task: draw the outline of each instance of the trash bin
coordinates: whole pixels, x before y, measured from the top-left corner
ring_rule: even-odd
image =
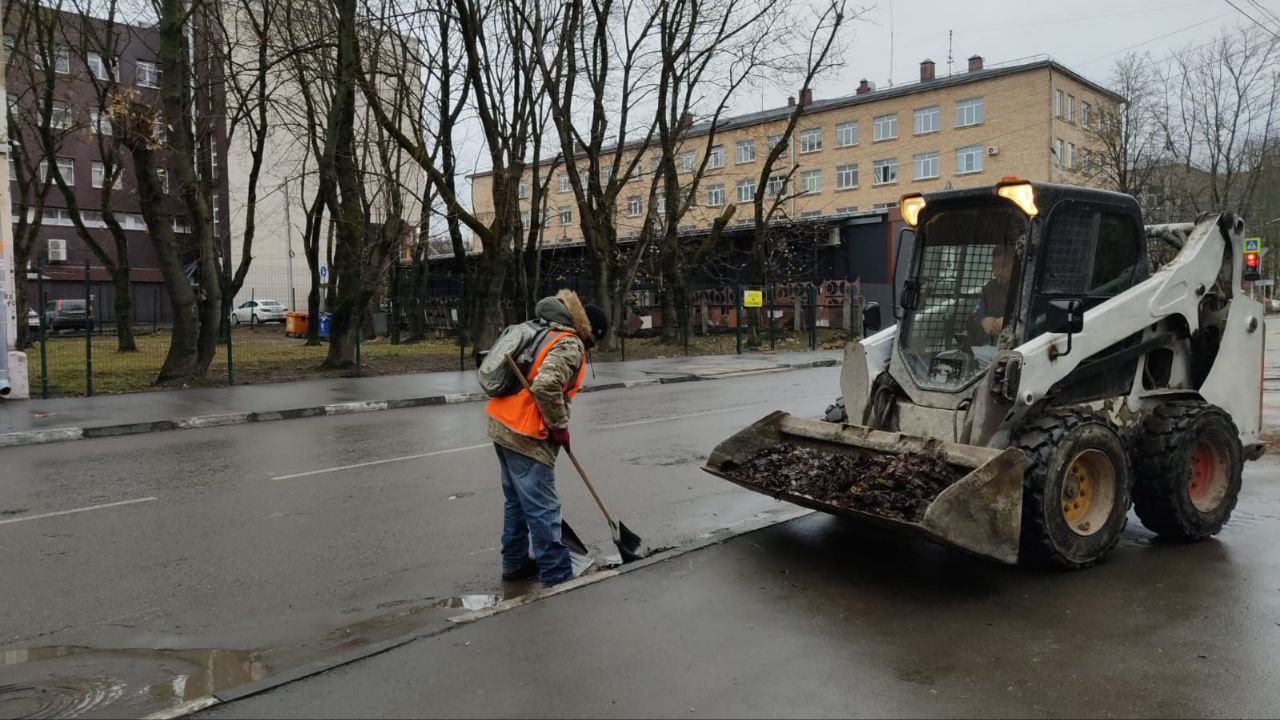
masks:
[[[319,337],[323,339],[328,339],[330,336],[330,329],[331,313],[325,312],[320,313],[319,332]]]
[[[308,313],[304,312],[295,312],[291,311],[285,313],[285,335],[289,337],[295,337],[300,338],[306,336],[308,331]]]

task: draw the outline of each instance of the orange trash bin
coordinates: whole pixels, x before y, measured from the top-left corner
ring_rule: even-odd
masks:
[[[308,313],[304,312],[291,312],[285,312],[285,335],[291,337],[306,337],[308,330]]]

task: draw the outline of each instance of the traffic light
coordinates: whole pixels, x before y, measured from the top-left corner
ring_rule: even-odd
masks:
[[[1243,279],[1250,281],[1258,280],[1260,276],[1259,252],[1246,252],[1244,255],[1244,270]]]

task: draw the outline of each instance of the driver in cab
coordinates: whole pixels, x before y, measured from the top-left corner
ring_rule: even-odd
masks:
[[[970,344],[976,356],[988,362],[995,355],[997,340],[1004,326],[1003,316],[1013,269],[1014,243],[1002,242],[995,246],[992,257],[992,276],[983,287],[976,307],[969,319],[966,328]]]

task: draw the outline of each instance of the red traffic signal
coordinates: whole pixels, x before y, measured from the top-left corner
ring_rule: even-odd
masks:
[[[1245,267],[1251,269],[1255,269],[1259,268],[1259,253],[1255,252],[1247,252],[1244,256]]]

